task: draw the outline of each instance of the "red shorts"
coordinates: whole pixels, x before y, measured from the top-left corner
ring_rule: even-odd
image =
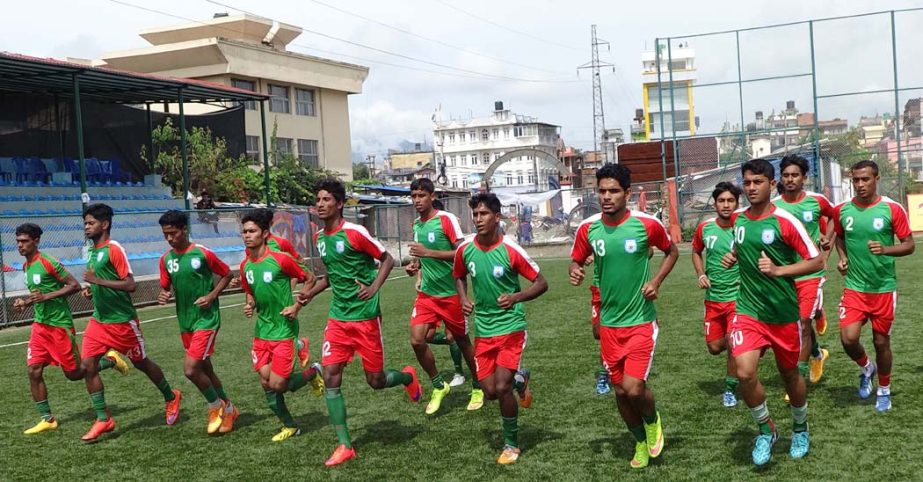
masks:
[[[488,337],[475,337],[475,348],[476,376],[479,381],[494,373],[498,365],[513,371],[519,370],[521,358],[527,339],[527,333],[524,329],[503,335]]]
[[[198,330],[191,332],[182,332],[181,337],[183,345],[186,351],[186,357],[197,360],[204,360],[213,355],[214,351],[215,340],[217,335],[218,330]]]
[[[145,341],[138,319],[119,323],[102,323],[91,317],[84,333],[83,338],[81,357],[85,359],[92,358],[105,354],[108,350],[112,349],[125,355],[133,362],[140,362],[146,358]]]
[[[364,370],[373,373],[382,371],[384,367],[383,342],[381,331],[380,316],[369,320],[359,321],[342,321],[329,318],[324,333],[324,340],[322,350],[322,362],[323,366],[349,362],[357,352],[361,356]]]
[[[799,305],[799,312],[801,319],[813,319],[816,311],[822,307],[823,297],[823,286],[826,280],[823,276],[809,279],[801,280],[795,282],[795,286]]]
[[[276,374],[283,378],[288,378],[291,374],[295,361],[295,339],[277,340],[268,340],[257,338],[253,338],[251,354],[254,371],[258,371],[268,364],[272,373]]]
[[[76,333],[73,327],[69,328],[57,327],[35,322],[32,326],[27,352],[27,365],[49,365],[60,366],[66,372],[76,371],[80,363],[79,353],[76,342]]]
[[[897,298],[897,291],[882,293],[865,293],[848,289],[844,289],[839,308],[840,327],[842,327],[856,323],[871,321],[873,331],[883,334],[890,335],[895,314]]]
[[[592,286],[590,287],[591,297],[591,324],[595,326],[599,326],[600,322],[601,298],[600,292],[598,287]]]
[[[733,322],[730,338],[732,355],[736,357],[748,352],[756,350],[764,351],[768,348],[772,349],[777,362],[782,368],[791,369],[797,368],[801,347],[801,334],[802,326],[799,320],[788,323],[767,323],[757,320],[750,316],[738,314]]]
[[[705,300],[704,304],[705,308],[704,323],[704,333],[706,342],[710,343],[717,340],[722,339],[730,332],[731,325],[736,312],[736,301],[721,302]]]
[[[628,327],[616,327],[600,326],[600,350],[603,364],[609,375],[612,384],[620,384],[625,375],[641,380],[647,380],[650,372],[659,331],[659,326],[657,321]]]
[[[468,324],[461,307],[460,297],[458,295],[445,297],[434,296],[418,292],[414,305],[410,321],[410,325],[432,324],[438,327],[443,320],[446,325],[446,329],[454,335],[463,336],[468,334]]]

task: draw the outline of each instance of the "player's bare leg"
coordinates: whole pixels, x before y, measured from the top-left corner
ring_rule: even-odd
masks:
[[[420,365],[429,377],[432,383],[432,392],[431,399],[425,410],[425,414],[433,414],[440,408],[442,400],[449,393],[450,388],[437,368],[433,353],[429,346],[429,342],[433,340],[435,334],[436,328],[435,324],[432,323],[428,324],[421,324],[411,325],[410,330],[410,339],[413,350]]]
[[[749,408],[752,417],[759,427],[759,434],[756,439],[752,455],[753,461],[757,466],[766,464],[771,457],[771,449],[778,437],[777,432],[766,405],[766,397],[764,388],[758,377],[758,369],[760,357],[760,350],[752,350],[735,356],[737,375],[740,382],[739,389],[744,402]]]
[[[728,340],[726,335],[725,337],[717,340],[713,340],[706,343],[709,353],[716,356],[726,351],[727,355],[725,385],[725,391],[723,397],[723,405],[726,407],[733,407],[737,405],[736,393],[739,382],[736,373],[736,363],[728,348]]]
[[[518,442],[518,412],[519,406],[514,393],[514,378],[515,372],[504,367],[498,366],[494,372],[481,380],[481,386],[488,400],[498,400],[502,421],[502,427],[504,446],[503,451],[498,459],[498,463],[505,465],[515,463],[521,453]]]
[[[205,398],[208,405],[208,412],[207,433],[212,434],[217,433],[221,426],[226,408],[226,402],[219,395],[212,383],[212,380],[206,370],[206,366],[211,366],[207,358],[204,360],[193,358],[187,355],[184,359],[184,374],[197,388]]]
[[[861,399],[866,399],[871,395],[872,389],[873,377],[877,369],[876,364],[870,360],[860,340],[862,323],[854,323],[841,327],[840,332],[842,345],[847,355],[861,368],[858,394]]]
[[[890,342],[890,336],[884,333],[873,331],[873,341],[876,353],[876,362],[879,380],[879,386],[877,390],[876,411],[883,412],[890,410],[891,406],[890,393],[890,381],[893,357]]]
[[[167,425],[173,425],[178,420],[182,395],[180,391],[176,389],[172,389],[166,379],[161,368],[149,358],[146,357],[137,361],[132,361],[133,366],[147,375],[150,380],[163,395],[166,406],[166,421]]]
[[[271,439],[275,442],[283,441],[294,436],[300,435],[300,431],[297,426],[293,417],[289,411],[285,402],[284,393],[289,390],[289,379],[272,372],[270,364],[266,364],[259,369],[260,382],[265,394],[268,406],[271,410],[279,419],[283,426],[280,432]]]
[[[481,409],[483,405],[485,394],[480,383],[477,379],[477,369],[475,359],[475,352],[474,345],[466,333],[461,335],[453,335],[456,344],[462,355],[465,362],[468,367],[472,377],[472,391],[467,410],[470,411]]]
[[[641,442],[638,438],[642,430],[644,434],[644,440],[649,456],[655,458],[660,455],[664,446],[664,440],[660,418],[655,406],[655,400],[652,392],[644,380],[624,375],[622,381],[616,387],[616,393],[620,412],[625,416],[622,406],[626,404],[630,406],[630,421],[626,419],[630,431],[634,434],[639,446]],[[633,466],[640,468],[634,459]]]
[[[795,459],[801,459],[808,453],[809,445],[807,414],[806,383],[799,369],[782,367],[777,360],[777,366],[790,399],[790,405],[793,418],[793,431],[790,454]]]
[[[222,416],[222,422],[218,432],[222,433],[226,433],[233,430],[234,423],[240,413],[236,406],[230,400],[224,390],[222,382],[215,373],[212,362],[211,356],[202,362],[203,367],[203,371],[209,379],[218,396],[224,403],[225,410]]]

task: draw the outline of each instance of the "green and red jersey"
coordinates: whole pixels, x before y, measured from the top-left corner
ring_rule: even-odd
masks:
[[[717,302],[730,302],[736,300],[740,281],[738,268],[736,264],[729,269],[724,267],[721,262],[722,258],[733,249],[734,241],[734,230],[733,221],[726,227],[720,225],[717,218],[712,218],[699,223],[692,240],[692,250],[701,255],[704,251],[705,264],[705,274],[709,277],[710,287],[706,292],[706,300]]]
[[[657,319],[656,311],[653,302],[644,298],[640,290],[651,278],[648,253],[651,246],[664,251],[670,250],[672,242],[662,223],[656,218],[640,211],[628,210],[622,219],[613,224],[608,224],[600,213],[585,219],[577,229],[571,255],[573,261],[581,265],[593,254],[601,301],[600,323],[604,327],[629,327],[651,322]]]
[[[90,286],[93,297],[94,307],[93,317],[100,323],[122,323],[137,319],[138,317],[129,292],[92,284]],[[115,281],[126,279],[132,272],[125,250],[118,242],[110,239],[103,244],[90,248],[87,269],[92,269],[100,279]]]
[[[498,306],[497,299],[504,294],[513,294],[521,291],[519,275],[533,283],[539,276],[539,267],[517,243],[507,236],[501,236],[500,240],[492,246],[482,246],[477,242],[477,238],[465,242],[456,249],[453,265],[453,276],[460,279],[468,276],[472,287],[476,333],[476,337],[491,337],[503,335],[527,329],[523,303],[517,303],[509,309],[503,309]]]
[[[379,301],[380,293],[376,293],[371,299],[365,301],[358,299],[357,294],[360,288],[357,281],[367,286],[373,283],[378,274],[376,263],[386,251],[383,245],[371,236],[364,227],[344,220],[332,232],[325,229],[315,232],[314,241],[326,269],[328,282],[333,292],[328,317],[340,321],[363,321],[376,318],[381,314]]]
[[[834,210],[835,233],[843,238],[849,263],[845,281],[846,288],[863,293],[884,293],[895,291],[897,287],[894,256],[873,255],[868,248],[868,241],[878,241],[883,246],[893,246],[896,238],[900,240],[912,235],[907,214],[900,204],[887,197],[880,196],[876,201],[869,205],[863,205],[855,199],[837,205]]]
[[[434,215],[427,220],[417,218],[413,225],[414,241],[432,250],[443,251],[453,251],[457,242],[464,238],[457,216],[451,213],[434,209]],[[423,257],[419,258],[421,273],[421,280],[420,291],[428,295],[442,297],[455,296],[457,293],[452,275],[452,261]]]
[[[253,337],[266,340],[283,340],[296,338],[299,333],[299,324],[297,319],[289,320],[280,314],[283,309],[295,304],[291,286],[291,280],[304,281],[306,277],[304,270],[288,255],[267,249],[264,255],[258,259],[253,259],[248,255],[240,265],[241,281],[242,290],[253,298],[258,316]]]
[[[763,252],[777,266],[793,264],[803,259],[812,259],[819,255],[818,249],[799,220],[787,211],[771,204],[768,212],[758,217],[752,216],[749,209],[736,213],[734,226],[735,246],[740,277],[739,291],[736,305],[737,313],[749,316],[761,322],[776,324],[796,323],[800,320],[799,308],[794,277],[769,277],[759,270],[758,262]]]
[[[194,304],[196,300],[209,294],[214,288],[214,276],[226,277],[230,272],[229,267],[210,250],[202,245],[193,243],[184,251],[169,250],[160,258],[159,267],[161,288],[168,291],[172,286],[175,296],[177,317],[181,332],[190,332],[198,330],[217,330],[220,326],[220,315],[219,302],[217,298],[205,311]]]
[[[271,233],[270,233],[266,241],[266,243],[270,250],[286,254],[292,257],[297,262],[301,265],[302,258],[289,240],[285,238],[279,237]]]
[[[42,293],[50,293],[65,287],[65,281],[69,274],[56,258],[38,251],[33,257],[24,264],[23,269],[27,288],[31,292],[38,291]],[[68,329],[73,327],[73,316],[66,297],[57,298],[34,304],[34,322]]]
[[[834,215],[833,207],[826,197],[820,194],[804,190],[797,201],[788,203],[783,196],[775,198],[773,203],[791,214],[802,223],[810,238],[818,246],[822,232],[826,227],[825,219],[832,219]],[[799,277],[795,280],[811,279],[825,276],[825,268]]]

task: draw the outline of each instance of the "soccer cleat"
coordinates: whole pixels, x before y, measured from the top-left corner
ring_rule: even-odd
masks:
[[[425,414],[430,415],[434,414],[438,411],[445,396],[449,393],[451,389],[449,385],[444,384],[443,388],[439,389],[433,388],[432,392],[431,399],[427,405],[425,410]]]
[[[508,465],[513,464],[517,461],[519,457],[521,452],[519,448],[513,447],[506,445],[497,460],[497,463],[503,465]]]
[[[790,404],[790,397],[788,393],[786,392],[784,395],[783,399],[786,404]]]
[[[454,388],[463,384],[466,382],[466,377],[461,373],[456,372],[451,379],[448,384],[449,386]]]
[[[316,362],[310,365],[316,372],[316,376],[312,379],[309,382],[311,386],[312,394],[318,397],[323,396],[325,388],[325,383],[323,377],[323,370],[320,364]]]
[[[235,420],[239,417],[240,413],[236,406],[232,406],[231,413],[225,412],[223,416],[221,425],[219,429],[219,433],[227,433],[232,431],[234,424]]]
[[[606,374],[602,374],[596,376],[596,393],[599,395],[604,395],[610,393],[611,389],[609,382],[608,375]]]
[[[529,408],[533,401],[533,393],[529,387],[530,375],[530,370],[526,369],[518,370],[514,376],[514,380],[521,382],[522,388],[517,390],[517,394],[519,398],[519,405],[523,408]]]
[[[296,427],[283,427],[279,433],[272,437],[272,442],[278,442],[286,440],[292,437],[297,436],[301,434],[300,429]]]
[[[42,419],[34,426],[28,429],[23,432],[24,435],[31,435],[36,434],[47,431],[57,429],[58,423],[56,419],[52,418],[52,420],[48,421]]]
[[[774,429],[771,434],[761,434],[756,437],[752,454],[753,463],[758,466],[766,465],[771,458],[772,447],[778,439],[778,434]]]
[[[822,336],[826,334],[828,326],[827,319],[824,310],[820,310],[820,317],[815,320],[816,334]]]
[[[341,464],[349,460],[356,458],[355,448],[347,447],[343,444],[337,446],[333,453],[331,455],[325,462],[325,466],[330,467]]]
[[[94,442],[103,434],[113,431],[115,427],[114,419],[110,417],[110,418],[104,421],[96,420],[87,433],[81,437],[81,441],[88,443]]]
[[[878,393],[876,397],[876,403],[875,408],[877,412],[882,413],[889,411],[892,407],[891,402],[890,393],[886,394],[882,394]]]
[[[122,375],[127,375],[130,370],[131,366],[124,359],[119,352],[109,349],[104,356],[112,360],[114,364],[112,368],[118,372]]]
[[[647,467],[649,463],[650,456],[647,444],[646,442],[636,442],[636,446],[635,453],[631,461],[630,460],[630,465],[632,468],[639,469]]]
[[[734,392],[730,391],[725,391],[723,395],[723,406],[728,408],[736,406],[738,402]]]
[[[297,350],[297,354],[302,371],[307,368],[309,364],[309,342],[306,337],[302,337],[297,340],[302,345]]]
[[[655,458],[660,455],[664,447],[664,439],[662,430],[661,419],[658,411],[656,414],[656,421],[652,424],[644,424],[647,445],[650,457]]]
[[[864,372],[860,372],[859,378],[859,382],[858,395],[861,399],[867,399],[871,395],[872,391],[872,381],[875,374],[877,370],[875,363],[871,363],[870,373],[867,376]]]
[[[226,402],[219,400],[219,407],[215,408],[209,408],[208,412],[207,433],[210,434],[214,434],[218,432],[223,423],[223,419],[226,408]]]
[[[470,398],[469,403],[467,406],[467,411],[474,411],[479,409],[483,407],[484,401],[484,394],[483,390],[479,389],[472,389]]]
[[[412,377],[411,383],[404,386],[406,392],[412,402],[416,403],[421,400],[423,393],[422,387],[419,382],[415,368],[409,365],[404,367],[401,371],[408,374]]]
[[[793,432],[792,437],[790,450],[789,452],[791,457],[796,460],[803,458],[806,456],[809,450],[809,435],[807,431],[803,431],[799,432]]]
[[[166,425],[174,425],[178,420],[180,413],[180,404],[182,395],[179,389],[173,389],[174,399],[166,402],[165,406],[166,416]]]
[[[829,356],[829,350],[822,348],[820,350],[821,354],[820,358],[811,357],[809,362],[810,364],[809,382],[817,384],[821,379],[824,372],[824,365]]]

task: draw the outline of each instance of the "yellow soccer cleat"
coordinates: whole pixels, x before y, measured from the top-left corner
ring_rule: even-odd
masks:
[[[450,387],[446,382],[442,389],[433,388],[432,393],[431,399],[427,405],[425,411],[426,415],[432,415],[438,411],[444,398],[451,391]]]
[[[783,394],[785,395],[784,396],[783,399],[786,404],[790,404],[790,398],[787,392]]]
[[[127,375],[130,370],[131,366],[125,360],[119,352],[110,349],[110,350],[106,352],[105,357],[110,358],[114,364],[113,369],[123,375]]]
[[[484,394],[483,390],[479,389],[472,389],[470,398],[469,403],[467,406],[467,411],[474,411],[479,409],[483,407],[484,401]]]
[[[505,446],[501,454],[497,460],[497,463],[503,465],[509,465],[513,464],[517,461],[519,457],[521,452],[519,448],[509,446]]]
[[[208,411],[207,434],[213,434],[217,433],[223,424],[223,419],[226,408],[226,402],[219,400],[220,404],[219,407],[212,409],[211,407]]]
[[[23,432],[24,435],[32,435],[51,430],[55,430],[58,426],[58,422],[54,419],[47,421],[42,419],[39,423]]]
[[[320,364],[315,362],[310,366],[316,370],[316,376],[312,379],[309,382],[311,386],[312,394],[318,397],[323,396],[325,389],[325,383],[323,377],[323,373],[322,368]]]
[[[272,437],[272,442],[278,442],[286,440],[292,437],[297,436],[301,434],[300,429],[296,427],[283,427],[279,433]]]
[[[630,466],[635,469],[639,469],[647,467],[649,463],[650,456],[647,444],[646,442],[636,442],[636,448],[634,456],[630,462]]]
[[[821,379],[823,375],[825,362],[829,357],[829,350],[821,348],[820,350],[821,354],[820,358],[811,357],[809,362],[810,368],[809,381],[814,384],[818,383]]]

